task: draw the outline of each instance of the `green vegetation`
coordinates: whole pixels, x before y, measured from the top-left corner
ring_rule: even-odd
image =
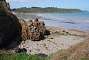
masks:
[[[45,58],[37,55],[29,55],[25,53],[18,53],[14,54],[0,54],[0,60],[48,60],[48,58],[46,56]]]
[[[69,9],[61,8],[49,7],[44,8],[38,7],[33,7],[29,8],[23,7],[21,8],[13,9],[13,11],[18,12],[22,12],[27,13],[25,12],[29,13],[27,12],[32,13],[68,13],[81,12],[81,10],[79,9]]]

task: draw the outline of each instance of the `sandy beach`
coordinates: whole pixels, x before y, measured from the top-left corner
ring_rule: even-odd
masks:
[[[16,0],[0,0],[0,60],[89,60],[89,9],[88,4],[89,6],[88,0],[84,1],[84,0],[63,0],[37,0]]]
[[[81,42],[85,41],[88,37],[88,33],[86,32],[81,31],[72,29],[69,30],[69,29],[60,28],[56,27],[47,27],[47,28],[50,32],[51,34],[49,36],[45,36],[45,39],[40,41],[35,41],[27,40],[22,42],[19,46],[19,48],[26,48],[27,49],[27,53],[30,54],[39,54],[40,53],[48,55],[52,54],[64,49],[64,50],[70,48],[70,47],[80,43]]]
[[[43,21],[44,21],[47,29],[48,30],[50,31],[50,35],[44,37],[46,38],[44,40],[36,41],[28,40],[22,41],[22,43],[17,47],[20,48],[25,48],[27,50],[27,54],[32,54],[32,55],[36,54],[40,54],[41,52],[41,54],[50,55],[55,53],[59,51],[71,48],[71,46],[74,46],[82,42],[83,42],[88,39],[89,35],[88,31],[82,29],[78,29],[76,26],[77,26],[76,24],[77,23],[71,22],[69,19],[67,22],[66,18],[59,18],[57,21],[55,18],[52,20],[46,20],[41,17],[42,18],[38,20]],[[61,24],[67,26],[67,27],[69,26],[73,27],[71,29],[65,28],[66,27],[59,25]],[[33,17],[34,18],[35,17],[36,19],[36,16],[32,15],[28,18]],[[29,16],[29,12],[27,16],[23,15],[25,17]],[[26,20],[25,18],[25,21],[30,21],[28,19]],[[64,24],[68,23],[68,26]],[[71,25],[76,25],[75,27],[74,27]],[[78,25],[78,27],[80,27],[80,25]],[[22,18],[20,17],[19,17],[20,19]],[[60,26],[58,27],[55,26]]]
[[[50,31],[50,35],[46,35],[45,38],[45,39],[38,41],[33,41],[29,39],[21,42],[21,44],[14,49],[9,50],[10,54],[12,51],[12,53],[16,53],[16,48],[18,51],[18,48],[23,49],[24,47],[27,51],[25,52],[30,55],[31,54],[32,55],[39,54],[43,54],[48,56],[53,55],[53,60],[55,60],[57,54],[55,53],[59,52],[58,55],[59,56],[61,55],[59,54],[63,54],[58,51],[63,51],[67,52],[65,50],[69,51],[70,54],[70,50],[74,50],[70,48],[74,46],[75,46],[81,43],[86,41],[89,37],[89,31],[88,30],[84,30],[83,31],[83,26],[82,29],[78,29],[77,27],[78,26],[79,28],[80,26],[81,25],[77,25],[73,22],[65,20],[66,21],[68,22],[65,22],[61,20],[60,21],[61,17],[59,20],[54,20],[56,19],[52,20],[39,19],[39,21],[44,21],[45,25],[47,30]],[[66,28],[64,27],[66,26],[68,27],[71,26],[70,28]],[[27,19],[28,20],[25,19],[26,22],[30,21]],[[21,20],[21,16],[19,19]],[[84,27],[87,26],[88,29],[88,26],[86,25]],[[75,27],[72,26],[75,25],[77,26],[73,26]],[[35,19],[30,19],[33,20]],[[7,52],[6,49],[5,51]],[[61,23],[62,25],[60,25]],[[65,24],[69,24],[67,25]],[[62,26],[64,25],[65,25],[65,26]]]

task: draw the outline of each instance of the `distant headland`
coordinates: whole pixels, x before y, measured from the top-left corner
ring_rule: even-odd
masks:
[[[42,7],[33,7],[29,8],[25,7],[21,7],[21,8],[12,9],[12,11],[18,12],[29,13],[69,13],[82,12],[82,10],[78,9],[72,9],[62,8],[50,7],[40,8]]]

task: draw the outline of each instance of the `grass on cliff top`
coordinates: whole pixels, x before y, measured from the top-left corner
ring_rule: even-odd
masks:
[[[0,60],[49,60],[46,56],[46,58],[36,55],[29,55],[25,53],[17,53],[15,54],[0,54]]]

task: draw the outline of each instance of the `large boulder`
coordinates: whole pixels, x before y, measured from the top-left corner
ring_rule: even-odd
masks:
[[[8,12],[8,14],[0,14],[0,49],[5,48],[9,48],[9,47],[13,42],[17,41],[19,43],[21,40],[21,29],[22,29],[18,19],[17,18],[14,14]]]

